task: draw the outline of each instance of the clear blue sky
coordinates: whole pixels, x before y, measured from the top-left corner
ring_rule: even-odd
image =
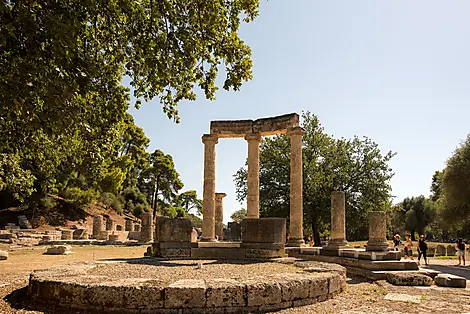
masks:
[[[220,119],[251,119],[307,110],[318,116],[326,132],[337,137],[368,136],[378,143],[383,152],[390,150],[398,153],[391,163],[395,175],[391,182],[396,203],[407,196],[428,195],[433,171],[444,168],[446,160],[470,131],[470,1],[411,1],[405,0],[383,1],[324,1],[302,0],[291,1],[261,0],[260,16],[253,23],[242,25],[240,36],[252,47],[253,71],[254,79],[244,84],[240,92],[219,91],[216,101],[210,102],[200,97],[196,102],[180,104],[181,124],[175,124],[163,114],[158,99],[143,105],[140,110],[131,109],[137,123],[151,140],[150,151],[158,148],[172,155],[185,186],[183,190],[195,189],[202,199],[203,167],[203,153],[202,134],[209,133],[210,121]],[[221,139],[217,146],[216,191],[229,194],[224,200],[224,221],[228,221],[231,213],[246,205],[236,202],[233,174],[244,164],[247,153],[247,143],[242,139]]]

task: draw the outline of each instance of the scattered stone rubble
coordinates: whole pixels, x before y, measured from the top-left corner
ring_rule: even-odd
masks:
[[[72,250],[72,246],[68,245],[55,245],[53,246],[48,248],[46,252],[43,254],[52,255],[67,255],[72,253],[71,248]]]
[[[0,260],[7,260],[8,258],[8,254],[9,256],[8,252],[0,250]]]

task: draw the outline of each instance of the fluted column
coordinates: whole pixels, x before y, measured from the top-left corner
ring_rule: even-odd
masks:
[[[259,164],[259,145],[262,139],[259,133],[252,134],[248,134],[244,137],[248,142],[248,182],[247,199],[247,218],[259,218],[259,175],[260,171]]]
[[[202,241],[215,241],[215,170],[216,165],[215,162],[216,154],[215,145],[218,143],[218,139],[217,135],[211,134],[205,134],[201,137],[204,144],[204,174],[203,197],[203,214],[202,237]]]
[[[215,235],[217,236],[218,240],[222,240],[224,239],[223,226],[223,199],[228,194],[224,193],[215,193]]]
[[[286,134],[290,136],[291,144],[290,177],[290,215],[289,240],[287,244],[289,246],[300,246],[305,243],[303,239],[303,201],[302,197],[303,191],[302,151],[302,137],[305,132],[301,127],[294,127],[288,129]]]

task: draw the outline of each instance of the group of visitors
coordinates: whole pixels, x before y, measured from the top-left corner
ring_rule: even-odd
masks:
[[[421,266],[421,258],[422,256],[426,265],[428,265],[427,250],[428,246],[425,240],[425,235],[420,235],[417,248],[418,254],[418,265]],[[404,247],[404,259],[408,259],[413,260],[413,242],[410,235],[405,235],[405,241],[403,245]],[[463,266],[465,266],[465,244],[462,239],[459,239],[456,244],[456,247],[459,261],[458,266],[460,266],[463,261]],[[400,234],[396,234],[393,238],[394,249],[399,252],[399,247],[402,243]]]

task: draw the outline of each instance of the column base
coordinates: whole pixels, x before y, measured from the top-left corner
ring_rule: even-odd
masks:
[[[214,238],[208,238],[202,237],[200,241],[203,242],[218,242],[218,240]]]
[[[298,239],[292,238],[291,240],[290,238],[286,244],[286,247],[300,247],[305,246],[305,241],[302,239]]]
[[[369,240],[367,243],[366,247],[366,251],[378,251],[382,252],[384,251],[388,251],[389,247],[389,243],[383,240]]]

